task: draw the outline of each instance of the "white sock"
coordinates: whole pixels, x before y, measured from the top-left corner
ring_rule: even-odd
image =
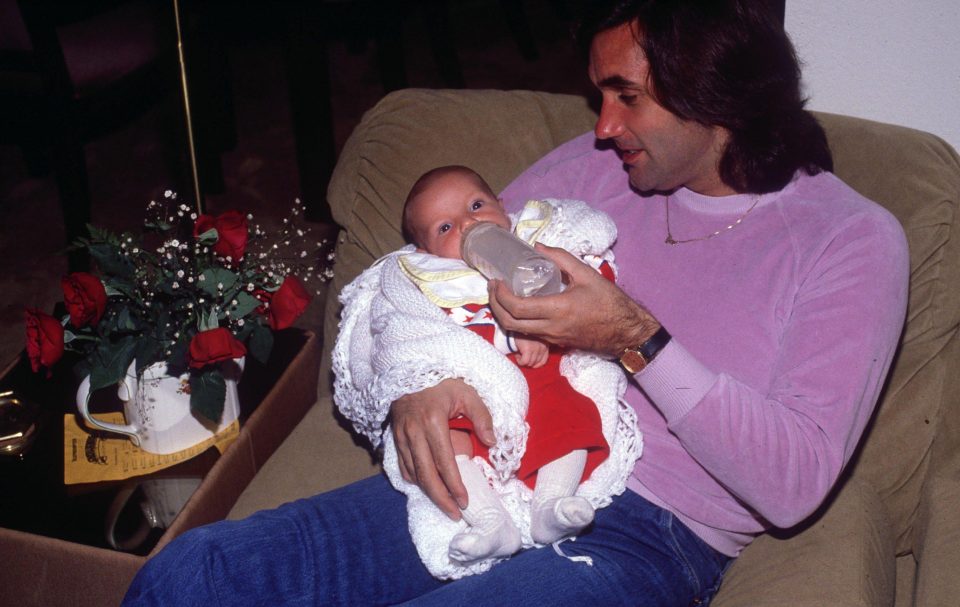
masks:
[[[576,450],[545,465],[538,471],[531,512],[531,538],[538,543],[544,544],[552,543],[564,537],[576,534],[592,522],[594,517],[594,508],[586,498],[573,496],[581,479],[586,462],[587,454],[586,450]]]
[[[495,491],[491,487],[478,465],[467,455],[457,455],[456,460],[460,474],[468,493],[468,507],[461,510],[462,516],[471,528],[453,537],[450,543],[448,553],[450,558],[465,565],[491,557],[507,557],[521,548],[520,534]]]

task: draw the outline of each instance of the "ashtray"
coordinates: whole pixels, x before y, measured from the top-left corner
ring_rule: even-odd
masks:
[[[0,456],[15,457],[22,457],[29,449],[36,438],[38,431],[40,407],[35,403],[24,400],[17,396],[13,390],[0,391]]]

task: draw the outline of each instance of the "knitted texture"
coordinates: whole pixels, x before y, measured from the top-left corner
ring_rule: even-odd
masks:
[[[449,541],[468,526],[464,521],[450,521],[417,486],[402,480],[392,435],[384,425],[392,402],[449,378],[461,378],[475,389],[490,412],[497,442],[489,451],[490,462],[475,458],[521,532],[523,547],[537,546],[530,537],[530,504],[533,492],[522,482],[513,477],[523,455],[528,427],[524,420],[529,392],[520,370],[484,339],[456,324],[445,312],[428,300],[403,272],[396,258],[415,250],[410,245],[381,259],[344,289],[339,298],[344,305],[339,335],[333,353],[336,404],[358,432],[370,439],[374,446],[384,445],[384,469],[392,484],[407,496],[411,536],[423,561],[434,577],[454,579],[485,571],[501,559],[490,559],[464,566],[448,559]],[[626,389],[626,376],[616,364],[591,354],[571,352],[561,361],[561,371],[573,387],[597,403],[610,455],[576,491],[596,508],[605,507],[623,488],[643,446],[633,410],[621,399]],[[608,248],[616,238],[615,225],[603,214],[578,201],[547,200],[529,204],[519,216],[533,220],[538,241],[613,262]]]

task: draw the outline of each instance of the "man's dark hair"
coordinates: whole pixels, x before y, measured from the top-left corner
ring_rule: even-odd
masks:
[[[634,24],[637,41],[648,62],[651,92],[660,104],[678,117],[708,126],[718,126],[728,130],[731,136],[720,160],[719,173],[723,182],[739,192],[765,193],[782,189],[800,168],[810,174],[833,170],[832,158],[822,127],[805,108],[800,85],[800,68],[792,44],[771,9],[761,0],[598,0],[585,3],[585,12],[577,33],[578,43],[587,54],[595,34],[625,24]]]

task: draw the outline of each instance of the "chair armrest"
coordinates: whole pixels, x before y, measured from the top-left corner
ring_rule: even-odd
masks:
[[[827,506],[799,529],[763,535],[752,543],[731,566],[712,605],[716,607],[773,607],[787,604],[796,607],[870,607],[893,606],[895,596],[895,537],[882,503],[874,490],[860,481],[851,478]]]
[[[368,450],[354,441],[354,435],[334,417],[332,397],[327,396],[320,399],[305,415],[303,419],[264,464],[234,505],[227,517],[234,520],[246,517],[259,510],[276,507],[284,503],[333,489],[377,473],[379,469]]]
[[[960,590],[960,522],[960,471],[949,474],[936,474],[927,479],[917,516],[914,554],[918,562],[915,607],[932,607],[956,603]]]

